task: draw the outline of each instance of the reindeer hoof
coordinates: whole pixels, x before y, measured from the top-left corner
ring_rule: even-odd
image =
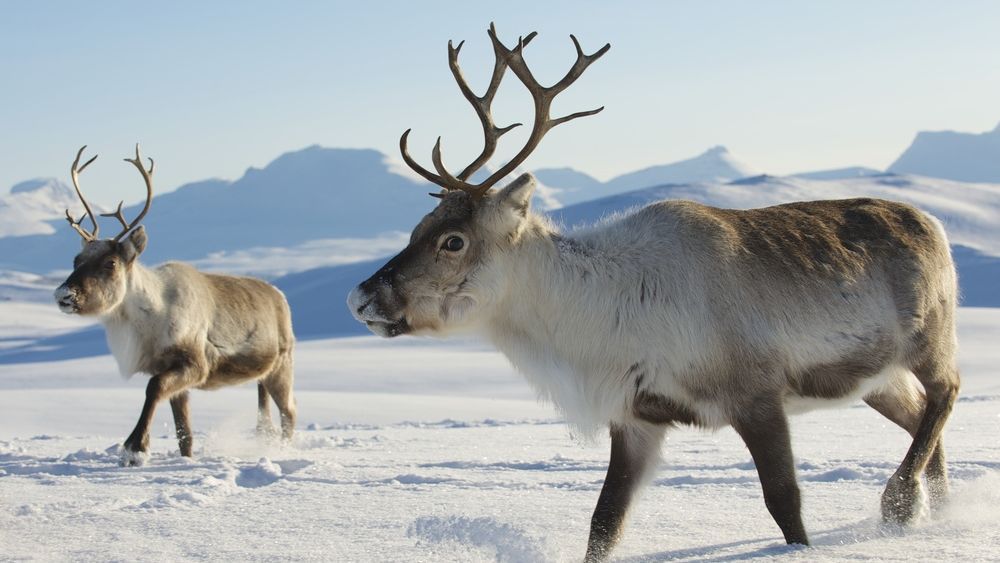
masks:
[[[903,525],[912,522],[927,512],[927,499],[919,479],[904,479],[893,475],[884,491],[881,502],[881,511],[884,522]]]
[[[124,467],[139,467],[145,465],[150,455],[144,451],[133,450],[126,446],[121,446],[119,453],[119,466]]]

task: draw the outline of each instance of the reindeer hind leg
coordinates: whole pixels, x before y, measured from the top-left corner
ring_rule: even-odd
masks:
[[[293,436],[296,419],[296,407],[292,388],[294,376],[290,353],[279,361],[275,370],[261,381],[263,387],[273,399],[278,409],[280,416],[283,441],[289,442]]]
[[[914,375],[906,369],[892,374],[886,386],[864,398],[865,402],[875,410],[906,431],[913,439],[916,435],[927,403],[926,398]],[[932,507],[939,508],[944,503],[948,488],[948,483],[943,444],[943,439],[939,437],[924,472],[927,479]]]
[[[276,432],[271,419],[269,401],[270,395],[262,380],[257,382],[258,393],[258,412],[256,428],[256,434],[259,439],[269,439],[275,436]]]
[[[193,450],[193,436],[190,423],[189,402],[189,391],[182,391],[170,399],[170,403],[175,424],[176,432],[181,456],[191,458]]]
[[[913,442],[899,467],[889,480],[882,498],[882,514],[884,520],[899,523],[908,523],[917,515],[920,505],[920,478],[926,469],[932,501],[940,505],[947,493],[947,478],[942,441],[943,429],[957,396],[959,385],[959,374],[950,361],[942,362],[934,358],[923,362],[912,371],[923,385],[926,397],[925,406],[913,433]]]

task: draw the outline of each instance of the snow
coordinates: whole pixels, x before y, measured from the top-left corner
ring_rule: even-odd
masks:
[[[606,470],[608,442],[580,443],[549,405],[538,403],[524,381],[497,352],[474,342],[355,337],[300,341],[296,356],[297,436],[288,446],[254,437],[256,393],[252,385],[192,394],[195,458],[179,458],[168,408],[160,407],[154,420],[149,463],[141,468],[118,468],[118,447],[138,417],[146,378],[119,379],[111,356],[0,365],[0,541],[5,559],[59,560],[536,561],[574,561],[582,558],[591,514]],[[664,448],[664,461],[634,507],[615,561],[732,560],[843,561],[992,560],[1000,553],[1000,384],[994,369],[1000,362],[1000,309],[963,309],[959,315],[963,392],[945,432],[953,488],[950,505],[908,528],[885,526],[878,517],[879,493],[909,445],[908,435],[862,404],[792,418],[793,442],[811,548],[787,547],[764,507],[752,461],[733,431],[672,430]],[[10,315],[13,303],[0,303],[0,334],[52,335],[70,329],[54,306],[35,304]]]
[[[68,228],[64,213],[66,209],[70,209],[76,218],[83,213],[81,204],[73,188],[55,178],[40,178],[19,183],[12,187],[9,194],[0,195],[0,238],[33,235],[45,235],[54,233],[57,228]],[[105,206],[94,205],[95,214],[105,211]],[[60,225],[56,220],[62,220]],[[88,229],[90,223],[85,223]]]
[[[408,244],[410,232],[395,231],[366,238],[317,239],[286,247],[267,246],[236,250],[214,252],[203,258],[189,261],[192,265],[203,271],[227,273],[237,273],[270,279],[313,268],[361,262],[395,252]]]
[[[758,174],[751,167],[741,162],[722,146],[716,146],[695,157],[671,163],[649,167],[617,176],[603,183],[584,174],[568,168],[556,169],[543,169],[539,171],[539,180],[549,183],[560,190],[558,197],[563,205],[573,204],[588,200],[648,187],[667,184],[710,183],[721,183]]]
[[[406,232],[434,202],[390,159],[375,152],[309,148],[282,157],[234,182],[211,180],[182,188],[157,200],[160,228],[144,261],[189,257],[202,269],[273,276],[292,304],[297,336],[295,390],[300,420],[291,445],[255,437],[256,391],[253,385],[192,394],[195,458],[179,458],[169,407],[162,405],[154,418],[150,457],[144,467],[119,468],[120,444],[137,420],[147,378],[120,379],[99,326],[56,310],[51,295],[80,242],[64,224],[50,235],[72,190],[52,180],[26,182],[0,201],[0,227],[30,234],[0,233],[0,299],[0,559],[62,560],[575,561],[583,556],[590,518],[607,468],[608,440],[582,441],[495,351],[474,341],[334,336],[365,332],[344,307],[344,295],[408,240]],[[635,506],[614,559],[624,561],[781,559],[791,561],[996,560],[1000,551],[1000,354],[1000,309],[962,308],[958,317],[963,391],[945,432],[953,489],[950,504],[906,528],[885,526],[878,516],[879,494],[909,446],[908,435],[862,404],[794,417],[791,426],[811,548],[787,547],[764,506],[753,463],[735,432],[679,429],[668,434],[663,462]],[[539,206],[544,209],[636,186],[669,183],[551,210],[552,218],[572,229],[662,198],[686,198],[726,207],[751,207],[804,199],[871,196],[908,201],[940,217],[951,237],[966,303],[1000,305],[1000,185],[966,183],[851,168],[785,177],[756,176],[720,146],[694,159],[602,183],[567,170],[555,170]],[[47,214],[4,216],[4,202],[31,197],[45,203]],[[47,275],[8,269],[20,265]],[[594,185],[574,191],[580,180]]]

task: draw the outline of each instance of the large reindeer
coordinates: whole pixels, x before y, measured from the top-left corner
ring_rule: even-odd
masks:
[[[171,404],[181,456],[192,457],[192,437],[188,407],[189,389],[210,389],[258,380],[258,434],[270,435],[273,431],[267,397],[273,398],[280,412],[283,439],[290,440],[294,429],[296,410],[292,392],[294,339],[289,308],[283,295],[274,287],[258,279],[201,273],[185,263],[169,262],[154,269],[146,269],[136,260],[147,245],[147,236],[140,222],[150,209],[153,195],[153,160],[147,171],[142,162],[137,144],[135,159],[124,159],[138,168],[146,187],[146,204],[134,221],[126,222],[120,202],[115,212],[101,215],[117,218],[123,228],[113,239],[99,239],[99,225],[79,186],[79,175],[96,157],[79,166],[85,146],[80,149],[71,167],[72,180],[86,213],[76,221],[67,209],[66,218],[83,239],[83,250],[74,258],[74,271],[54,293],[62,312],[97,317],[105,327],[108,344],[124,377],[140,372],[151,375],[139,421],[123,444],[121,465],[143,465],[149,453],[149,428],[157,404],[167,398]],[[80,225],[88,216],[94,228],[89,232]]]
[[[880,508],[886,521],[908,523],[922,505],[921,475],[926,472],[932,504],[942,503],[948,487],[941,433],[960,386],[955,357],[956,278],[945,233],[937,220],[905,204],[871,199],[801,202],[753,210],[719,209],[687,201],[662,201],[588,229],[563,234],[529,208],[536,181],[527,173],[499,191],[490,188],[521,164],[551,127],[600,110],[550,118],[551,101],[610,47],[586,56],[575,39],[577,61],[556,85],[542,88],[525,63],[522,51],[533,33],[509,50],[489,28],[496,59],[492,80],[484,96],[473,95],[457,64],[459,49],[449,46],[449,64],[462,92],[478,113],[486,137],[483,154],[456,176],[442,162],[439,138],[433,152],[434,174],[408,156],[405,132],[400,142],[403,159],[423,177],[443,188],[440,204],[415,227],[408,246],[349,294],[348,305],[355,316],[378,335],[473,333],[484,335],[573,423],[587,430],[610,425],[611,451],[608,472],[591,523],[587,561],[603,560],[619,537],[631,498],[655,465],[665,430],[679,424],[715,429],[731,425],[742,438],[755,462],[767,507],[788,543],[807,544],[786,415],[818,406],[862,400],[913,435],[912,445],[884,491]],[[478,185],[467,180],[492,154],[499,136],[512,128],[494,125],[489,107],[507,66],[534,97],[535,119],[526,144],[512,160]]]

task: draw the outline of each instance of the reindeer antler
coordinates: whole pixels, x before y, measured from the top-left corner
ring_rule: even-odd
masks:
[[[592,110],[579,112],[555,119],[550,118],[550,110],[553,99],[580,77],[587,67],[606,53],[611,48],[609,43],[592,55],[585,55],[576,37],[570,35],[577,52],[577,59],[565,76],[557,83],[549,87],[542,87],[533,76],[523,58],[523,49],[536,35],[535,31],[519,39],[517,47],[509,49],[500,42],[492,22],[488,31],[493,45],[496,59],[493,76],[485,94],[481,97],[475,96],[462,75],[457,59],[464,41],[454,49],[449,41],[449,65],[463,94],[476,110],[484,130],[484,148],[480,155],[456,177],[447,171],[443,163],[439,136],[432,152],[432,160],[437,174],[430,172],[415,162],[409,154],[407,148],[407,140],[410,129],[404,132],[400,140],[400,149],[404,160],[408,166],[429,181],[447,190],[464,190],[478,200],[494,185],[521,164],[538,145],[544,135],[554,127],[577,118],[592,115],[602,111],[603,107]],[[468,178],[492,156],[500,136],[521,124],[517,123],[501,128],[496,126],[492,118],[490,106],[504,73],[509,66],[528,90],[534,100],[535,116],[531,133],[526,144],[511,160],[481,183],[476,185],[467,182]]]
[[[79,183],[79,174],[83,172],[93,161],[97,159],[98,154],[85,162],[83,166],[79,166],[79,162],[84,151],[88,145],[84,145],[79,150],[71,166],[71,179],[77,194],[83,205],[86,213],[78,220],[74,220],[68,208],[65,212],[66,219],[84,240],[88,242],[96,240],[99,234],[99,226],[95,217],[89,204],[83,195]],[[82,221],[89,216],[93,226],[93,231],[89,232],[83,229],[81,225]]]
[[[147,189],[147,195],[145,205],[139,215],[131,222],[126,222],[122,211],[123,201],[120,201],[115,212],[102,214],[100,216],[109,217],[115,217],[121,224],[123,228],[121,232],[114,237],[113,241],[118,242],[135,227],[138,225],[150,209],[153,195],[152,178],[155,163],[152,158],[147,158],[150,162],[150,166],[148,170],[143,166],[139,145],[137,142],[135,150],[135,159],[125,158],[124,160],[131,163],[140,171]]]

